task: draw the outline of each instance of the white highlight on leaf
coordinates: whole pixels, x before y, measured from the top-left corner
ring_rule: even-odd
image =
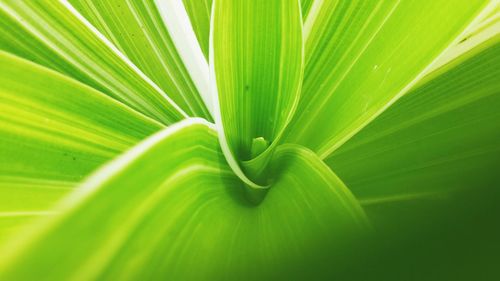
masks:
[[[92,198],[92,195],[100,189],[102,185],[108,181],[113,180],[113,177],[128,166],[132,164],[135,159],[143,155],[147,151],[168,137],[184,129],[196,124],[203,125],[215,131],[215,125],[201,118],[188,118],[172,125],[146,139],[114,160],[99,169],[72,193],[61,201],[54,209],[63,211],[49,221],[41,220],[36,223],[29,225],[29,229],[17,236],[0,252],[0,260],[4,259],[8,256],[10,260],[16,260],[16,257],[22,254],[24,249],[28,248],[35,243],[38,238],[42,237],[51,229],[73,213],[78,210],[79,207]],[[7,265],[0,263],[0,271]]]
[[[414,86],[435,69],[436,65],[442,62],[443,57],[449,56],[449,52],[453,51],[460,40],[472,30],[474,29],[476,25],[482,21],[484,17],[494,11],[498,5],[497,0],[492,1],[480,12],[477,15],[461,33],[436,57],[410,82],[402,89],[390,100],[374,114],[365,120],[361,125],[338,141],[334,143],[328,143],[318,150],[318,154],[321,159],[325,159],[359,132],[385,111],[403,96],[411,90]]]
[[[438,60],[434,64],[432,68],[427,71],[427,75],[462,55],[484,42],[498,35],[500,31],[500,14],[494,13],[491,17],[490,13],[496,10],[500,9],[500,0],[493,0],[474,20],[460,36],[458,36],[453,47],[448,48],[440,55]],[[487,25],[491,23],[491,27]]]
[[[11,211],[7,212],[0,212],[0,218],[5,217],[21,217],[40,216],[45,216],[57,214],[57,212],[47,211]]]
[[[146,75],[134,64],[110,41],[101,33],[86,19],[66,0],[60,0],[60,3],[94,34],[121,59],[148,84],[163,97],[182,115],[186,118],[190,117],[167,95],[167,94]]]
[[[309,12],[303,26],[303,41],[306,42],[309,35],[319,14],[321,10],[321,8],[324,2],[324,0],[315,0],[310,8]]]
[[[220,146],[228,164],[236,175],[246,184],[251,187],[257,189],[263,189],[268,188],[256,184],[245,175],[240,166],[236,158],[232,153],[225,135],[223,126],[220,106],[219,101],[214,62],[213,37],[214,14],[216,2],[214,2],[212,6],[211,20],[210,25],[209,48],[210,84],[211,95],[212,95],[214,99],[213,103],[214,115],[213,115],[218,134]]]
[[[190,20],[185,8],[182,0],[155,0],[155,4],[175,46],[191,77],[204,103],[212,116],[214,115],[213,100],[210,92],[209,83],[209,67],[196,36]]]

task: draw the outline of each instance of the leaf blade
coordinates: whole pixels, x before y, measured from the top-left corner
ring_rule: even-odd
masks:
[[[178,105],[190,116],[204,117],[210,119],[210,115],[201,98],[200,91],[205,89],[199,89],[195,79],[190,77],[189,71],[180,53],[176,48],[175,43],[163,21],[155,2],[151,1],[125,1],[121,0],[105,1],[70,0],[71,5],[76,9],[105,36],[156,84]],[[208,85],[208,70],[207,72],[206,83]]]
[[[9,1],[1,2],[0,6],[2,17],[0,28],[2,50],[12,53],[63,73],[93,87],[144,114],[166,124],[170,124],[187,116],[170,98],[80,14],[66,1]]]
[[[183,0],[184,5],[189,16],[194,30],[201,47],[204,55],[208,62],[209,54],[209,46],[210,26],[211,8],[212,4],[212,0],[204,0],[200,1],[194,0]]]
[[[287,1],[256,1],[249,3],[225,1],[215,1],[213,7],[210,63],[211,67],[211,80],[213,95],[216,100],[215,120],[220,131],[221,145],[228,161],[238,175],[250,185],[252,180],[259,181],[263,185],[261,173],[266,165],[270,155],[278,143],[285,128],[294,112],[300,93],[299,89],[302,79],[302,28],[299,3],[291,3]],[[244,161],[253,161],[251,153],[252,140],[261,137],[272,144],[254,163],[241,164]],[[240,165],[246,166],[246,171],[242,171]],[[252,174],[249,180],[244,173]]]
[[[217,140],[217,133],[211,125],[202,120],[189,119],[166,129],[146,140],[98,172],[64,203],[66,211],[37,230],[34,236],[17,244],[13,242],[6,245],[12,249],[3,251],[0,267],[7,270],[2,277],[28,278],[40,270],[49,273],[43,277],[53,280],[75,277],[87,279],[102,278],[134,279],[138,277],[167,276],[171,278],[259,278],[275,272],[286,274],[290,268],[279,265],[284,259],[295,265],[300,265],[303,257],[323,250],[328,241],[342,238],[349,233],[367,229],[364,214],[354,198],[341,182],[312,152],[292,146],[278,148],[276,165],[282,168],[284,173],[259,207],[248,205],[241,193],[241,183],[225,162]],[[73,255],[60,259],[63,249],[62,245],[72,245]],[[60,265],[57,271],[46,271],[56,260]],[[191,256],[194,249],[205,254]],[[303,190],[302,184],[307,184],[313,188]],[[220,256],[222,260],[214,261],[213,256]],[[7,255],[11,250],[17,257]],[[128,258],[134,252],[135,260]],[[192,270],[192,265],[197,265],[197,270]],[[23,270],[27,266],[31,267],[29,271]],[[136,247],[143,249],[138,254]],[[313,241],[321,241],[319,246]],[[330,241],[334,244],[341,241]]]
[[[101,93],[61,74],[7,53],[0,51],[0,62],[2,73],[0,81],[0,182],[1,212],[43,211],[69,191],[68,186],[75,186],[80,180],[102,164],[147,136],[161,129],[163,125],[131,109]]]
[[[301,144],[316,151],[322,158],[326,157],[361,129],[407,91],[430,70],[436,59],[447,46],[452,46],[457,37],[477,15],[492,8],[486,1],[451,3],[447,1],[436,1],[423,3],[398,1],[373,2],[353,1],[349,2],[335,1],[323,1],[316,16],[311,18],[305,23],[306,45],[306,65],[303,89],[303,97],[286,136],[288,142]]]
[[[348,184],[358,197],[376,203],[382,203],[394,197],[418,195],[429,198],[452,192],[459,189],[496,186],[496,179],[492,170],[499,155],[499,125],[500,116],[496,109],[499,105],[500,82],[498,84],[500,40],[497,36],[473,49],[464,56],[442,67],[429,76],[406,96],[396,103],[330,157],[325,160]]]

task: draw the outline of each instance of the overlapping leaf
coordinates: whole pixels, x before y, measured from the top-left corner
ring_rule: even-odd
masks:
[[[197,38],[204,55],[208,62],[209,52],[209,45],[210,23],[211,9],[213,0],[183,0],[184,6],[190,18],[192,26]]]
[[[241,181],[233,174],[220,151],[216,131],[203,120],[189,119],[173,126],[149,138],[99,171],[62,203],[62,215],[54,217],[1,251],[0,265],[1,279],[28,280],[34,278],[41,280],[95,279],[128,280],[156,278],[162,276],[174,279],[207,279],[212,280],[257,279],[273,272],[282,278],[290,272],[288,266],[301,266],[305,257],[313,258],[328,247],[337,247],[348,241],[350,235],[367,227],[363,212],[346,187],[312,152],[293,146],[278,148],[276,162],[271,165],[283,171],[263,203],[257,207],[249,204],[242,195]]]
[[[0,249],[0,280],[149,279],[289,279],[304,269],[315,273],[324,256],[330,258],[342,247],[352,247],[352,234],[367,231],[367,222],[359,203],[332,170],[338,173],[365,205],[431,196],[460,188],[499,185],[492,168],[500,157],[499,72],[498,1],[326,1],[244,1],[214,0],[209,47],[208,35],[210,0],[100,1],[6,1],[0,2],[0,48],[67,75],[63,75],[1,51],[0,104],[0,237],[14,233],[20,224],[34,217],[47,216],[26,232],[20,232]],[[189,119],[157,133],[103,167],[76,189],[71,187],[92,170],[150,134],[189,115],[210,117],[212,111],[217,127],[201,119]],[[258,206],[248,203],[248,190],[261,190],[266,185],[267,196]],[[208,92],[206,55],[210,46],[212,93]],[[300,99],[299,108],[287,134],[282,137]],[[297,145],[280,145],[283,140],[309,146],[314,152]],[[50,206],[70,191],[56,210]]]
[[[301,8],[303,19],[307,19],[306,18],[312,6],[315,1],[316,0],[300,0]],[[317,0],[320,1],[322,0]]]
[[[67,192],[72,187],[99,166],[154,132],[162,128],[161,124],[130,109],[101,93],[61,74],[6,53],[0,52],[1,73],[0,80],[0,224],[8,223],[0,228],[2,234],[19,221],[38,214],[44,214],[48,207]]]
[[[265,178],[262,174],[274,146],[278,143],[284,129],[291,118],[299,98],[299,93],[302,77],[302,27],[299,3],[287,1],[231,1],[222,0],[214,2],[214,11],[212,21],[211,50],[210,59],[213,94],[218,100],[216,104],[215,118],[221,132],[221,144],[230,164],[240,177],[244,177],[243,173],[238,171],[242,161],[252,160],[257,163],[246,163],[245,170],[252,180],[265,185]],[[256,140],[263,148],[258,150],[260,155],[253,155],[252,147]],[[266,150],[266,142],[271,144]]]
[[[121,51],[187,113],[191,116],[198,116],[210,119],[210,114],[206,108],[201,97],[201,91],[208,92],[208,67],[205,62],[206,75],[200,85],[196,84],[198,78],[194,74],[192,78],[177,49],[174,40],[169,33],[156,6],[154,1],[128,1],[120,0],[104,1],[70,0],[72,5]],[[191,57],[195,52],[191,51]],[[157,1],[161,5],[161,1]]]
[[[491,171],[500,157],[500,86],[500,37],[496,36],[450,64],[443,66],[423,81],[413,90],[376,119],[357,135],[325,160],[342,178],[359,198],[367,203],[374,203],[397,200],[439,197],[444,193],[462,188],[481,188],[498,185],[498,176]]]
[[[494,1],[488,5],[488,1],[455,1],[439,0],[437,1],[319,1],[313,13],[309,15],[304,25],[304,35],[306,39],[305,69],[301,100],[290,131],[287,135],[287,141],[301,144],[312,149],[324,159],[405,93],[432,68],[432,64],[447,47],[453,46],[460,36],[481,13],[487,14],[496,7]]]
[[[4,50],[46,66],[72,77],[120,101],[142,113],[166,124],[170,124],[182,119],[187,116],[169,97],[127,58],[108,40],[84,18],[66,1],[23,1],[9,0],[0,2],[0,48]]]

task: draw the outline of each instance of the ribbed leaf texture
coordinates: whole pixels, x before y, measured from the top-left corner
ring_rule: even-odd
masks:
[[[0,0],[0,280],[423,280],[499,280],[500,184],[498,173],[500,150],[500,6],[497,0],[352,1],[336,0],[46,0],[34,1]]]

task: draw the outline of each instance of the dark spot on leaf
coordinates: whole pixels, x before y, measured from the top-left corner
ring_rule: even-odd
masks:
[[[462,39],[459,43],[460,44],[468,40],[468,37],[466,37]]]

